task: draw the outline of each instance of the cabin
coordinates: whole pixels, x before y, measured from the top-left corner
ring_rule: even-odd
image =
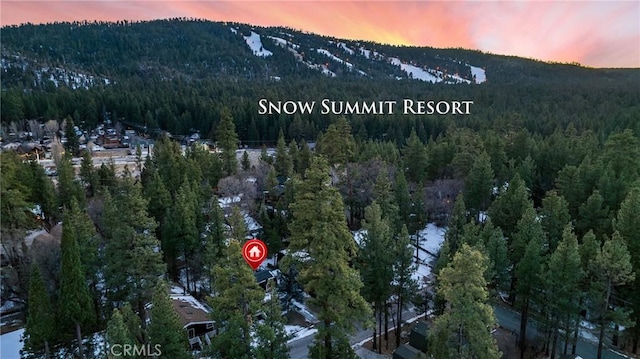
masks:
[[[393,353],[392,359],[414,359],[419,358],[420,354],[421,354],[419,350],[407,344],[400,345]]]
[[[193,350],[202,350],[206,346],[211,344],[211,339],[214,334],[214,322],[211,317],[211,309],[192,296],[187,294],[180,294],[185,292],[181,287],[174,285],[171,290],[170,298],[171,298],[173,307],[178,315],[181,324],[188,334],[190,348]]]
[[[426,353],[427,349],[427,343],[429,324],[425,321],[419,321],[416,325],[412,330],[409,337],[409,344],[413,347],[421,351]]]

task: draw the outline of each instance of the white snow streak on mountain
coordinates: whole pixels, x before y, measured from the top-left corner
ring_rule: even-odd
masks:
[[[261,57],[267,57],[273,55],[271,51],[264,49],[261,40],[260,35],[252,31],[250,36],[244,36],[245,41],[252,51],[254,55]]]

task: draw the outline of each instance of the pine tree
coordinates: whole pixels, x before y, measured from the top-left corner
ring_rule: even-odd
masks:
[[[163,357],[179,359],[191,357],[187,351],[188,337],[186,332],[180,323],[178,315],[173,307],[172,301],[169,295],[169,291],[166,283],[160,279],[155,287],[150,314],[150,323],[148,329],[149,343],[152,349],[158,348],[161,352]]]
[[[309,167],[311,163],[313,155],[306,141],[302,141],[301,145],[300,156],[300,165],[298,171],[298,173],[302,175]]]
[[[391,227],[393,234],[401,231],[402,223],[398,221],[398,207],[396,203],[396,199],[390,182],[388,177],[388,173],[386,167],[383,167],[378,174],[374,187],[373,195],[374,199],[380,206],[382,213],[382,217],[387,219]]]
[[[505,239],[500,229],[493,226],[492,222],[489,219],[485,224],[480,234],[484,248],[486,252],[488,260],[488,265],[487,276],[490,287],[499,289],[503,289],[507,283],[508,279],[508,271],[509,263],[508,252]]]
[[[260,308],[264,295],[263,291],[258,285],[254,276],[254,272],[246,263],[241,255],[241,243],[234,239],[230,239],[223,256],[213,268],[214,286],[213,291],[215,295],[208,300],[213,310],[213,318],[218,326],[218,333],[213,339],[212,348],[219,357],[230,358],[251,358],[252,354],[251,343],[251,331],[254,316]]]
[[[111,318],[107,323],[106,340],[109,354],[113,353],[120,354],[120,352],[124,346],[130,346],[132,347],[137,344],[134,338],[127,327],[124,320],[123,316],[117,308],[113,312]],[[132,357],[122,353],[123,358]]]
[[[563,197],[558,195],[556,191],[548,191],[542,201],[542,209],[540,215],[543,228],[547,236],[549,247],[549,252],[553,253],[563,236],[564,228],[571,219],[569,211],[568,202]]]
[[[293,168],[293,172],[300,174],[303,174],[300,172],[301,168],[301,164],[300,151],[297,142],[294,138],[289,144],[288,148],[288,152],[292,162]]]
[[[593,230],[598,238],[602,239],[604,235],[609,235],[611,230],[611,221],[609,207],[604,204],[604,198],[596,189],[587,200],[579,208],[579,216],[576,222],[576,232],[583,235],[589,230]]]
[[[255,355],[256,359],[289,359],[289,348],[287,344],[288,336],[284,326],[286,318],[282,316],[282,310],[280,306],[276,283],[270,282],[267,286],[271,292],[268,300],[263,306],[264,308],[265,318],[263,323],[257,325],[256,331],[257,339],[257,345]]]
[[[633,337],[633,346],[632,351],[636,354],[640,338],[640,187],[634,187],[629,192],[627,196],[621,205],[613,224],[614,229],[617,231],[625,242],[631,255],[631,262],[636,273],[635,281],[629,287],[629,293],[628,298],[631,298],[631,302],[633,311],[631,317],[636,325],[632,329],[635,334]]]
[[[483,152],[473,164],[470,171],[467,179],[465,182],[465,188],[464,197],[468,208],[471,210],[472,216],[479,220],[479,213],[486,210],[490,202],[493,186],[494,173],[491,167],[491,162],[489,157],[486,152]]]
[[[81,165],[79,173],[80,178],[83,185],[86,190],[88,197],[93,197],[98,190],[98,176],[93,164],[93,162],[90,151],[83,151],[82,156]]]
[[[176,261],[181,256],[185,261],[190,258],[197,245],[199,240],[198,215],[201,210],[198,203],[198,199],[196,194],[185,176],[183,180],[183,184],[177,192],[173,205],[167,209],[167,213],[163,226],[162,238],[161,242],[164,255],[169,268],[169,272],[176,281],[179,277]],[[190,288],[188,267],[186,271],[187,288]]]
[[[343,202],[338,190],[328,184],[330,179],[327,161],[322,157],[316,157],[313,161],[303,181],[295,186],[294,201],[290,206],[294,218],[289,227],[291,235],[289,249],[293,253],[305,251],[311,260],[297,260],[291,257],[285,257],[282,264],[285,272],[293,261],[299,270],[299,279],[306,292],[311,295],[310,304],[318,308],[319,319],[322,323],[318,329],[311,355],[315,358],[314,353],[328,359],[335,358],[336,348],[343,348],[338,344],[347,339],[345,334],[352,330],[355,322],[369,317],[370,313],[369,307],[360,294],[362,284],[358,272],[349,266],[349,262],[356,256],[357,250],[351,234],[347,229]],[[348,353],[352,356],[352,351],[348,349]]]
[[[605,241],[601,249],[597,254],[592,267],[592,274],[595,280],[592,282],[591,295],[592,303],[594,304],[593,315],[599,329],[598,342],[597,358],[602,359],[602,352],[607,328],[611,327],[613,323],[619,323],[624,321],[627,317],[628,313],[618,310],[612,310],[610,304],[614,287],[626,284],[633,281],[635,277],[631,261],[631,256],[625,243],[617,230],[613,235],[612,239]]]
[[[274,167],[278,175],[287,178],[291,176],[293,171],[293,162],[287,150],[287,148],[282,130],[280,131],[277,143],[275,160]]]
[[[236,151],[238,147],[238,142],[239,142],[235,127],[234,120],[229,109],[225,108],[220,112],[220,120],[216,132],[216,138],[217,144],[222,150],[222,155],[224,172],[228,176],[237,173],[237,164]]]
[[[421,142],[416,133],[415,128],[412,129],[406,145],[403,150],[404,168],[406,168],[406,176],[408,181],[415,183],[421,182],[424,178],[428,166],[427,159],[427,153],[423,143]]]
[[[72,118],[68,116],[64,121],[65,125],[64,134],[66,138],[66,141],[64,145],[65,150],[72,156],[76,156],[79,152],[79,138],[74,127],[75,125]]]
[[[440,272],[438,290],[448,303],[444,313],[436,318],[429,339],[429,352],[435,359],[446,358],[500,358],[501,354],[494,339],[489,330],[497,324],[492,308],[487,302],[488,296],[484,274],[486,270],[486,259],[481,252],[473,249],[464,243],[449,265]]]
[[[85,207],[85,193],[80,184],[75,178],[75,171],[72,165],[69,157],[66,156],[61,159],[57,166],[58,176],[58,192],[59,206],[65,208],[69,208],[72,198],[74,198],[81,207]]]
[[[532,234],[543,230],[529,230],[530,226],[529,221],[524,218],[518,227],[523,229],[518,231],[518,235],[526,245],[522,258],[515,264],[515,290],[519,299],[521,314],[519,338],[519,346],[523,354],[526,348],[526,331],[530,314],[531,304],[534,298],[534,290],[540,287],[543,264],[543,259],[542,255],[543,247],[543,240],[541,235]],[[531,236],[526,238],[529,234]]]
[[[569,335],[574,326],[575,313],[579,312],[579,306],[580,284],[583,274],[577,238],[573,232],[571,225],[567,224],[563,232],[562,239],[555,251],[551,254],[546,272],[545,279],[544,288],[546,288],[546,304],[550,312],[551,326],[551,330],[553,337],[551,358],[555,358],[556,351],[556,347],[558,343],[558,333],[561,328],[565,335],[564,340],[565,346],[564,350],[565,354],[569,340]]]
[[[416,269],[414,262],[413,251],[413,246],[411,242],[407,228],[403,225],[399,235],[391,247],[394,255],[393,272],[394,294],[397,300],[395,321],[396,325],[396,329],[395,333],[401,333],[401,326],[403,321],[402,312],[410,302],[412,298],[418,289],[418,285],[412,276]],[[400,344],[400,335],[396,335],[396,349]]]
[[[507,190],[499,194],[489,208],[488,213],[494,224],[502,230],[507,240],[510,247],[517,224],[522,217],[526,209],[532,205],[529,199],[528,193],[524,183],[517,173],[509,183]]]
[[[91,326],[94,322],[94,314],[93,302],[85,278],[80,255],[80,251],[77,240],[77,233],[73,225],[68,225],[71,221],[70,215],[66,212],[63,224],[63,230],[61,244],[60,294],[59,299],[59,315],[62,323],[62,327],[68,330],[75,330],[78,348],[79,356],[84,359],[82,340],[81,328]]]
[[[147,213],[148,203],[142,196],[141,187],[128,179],[121,179],[114,189],[113,197],[107,193],[104,200],[105,204],[103,218],[106,243],[105,250],[106,265],[105,270],[105,280],[108,288],[107,297],[114,303],[131,302],[144,324],[144,306],[150,299],[158,277],[165,273],[166,267],[162,260],[162,253],[160,249],[160,244],[154,234],[156,223]]]
[[[45,358],[50,358],[50,342],[54,339],[56,331],[55,314],[42,274],[38,265],[35,262],[31,267],[29,286],[29,295],[28,308],[25,332],[25,348],[32,352],[39,352],[44,349]]]
[[[347,162],[351,159],[355,151],[355,141],[351,132],[351,127],[345,117],[340,117],[334,124],[330,124],[325,134],[317,139],[317,152],[326,156],[327,160],[330,165],[337,165],[346,166]]]
[[[365,209],[365,219],[362,225],[363,233],[358,254],[359,271],[364,285],[361,291],[362,295],[368,302],[373,304],[374,320],[379,325],[376,329],[374,325],[373,349],[382,352],[380,336],[380,346],[376,342],[378,333],[381,334],[382,316],[386,309],[386,305],[392,291],[391,283],[394,276],[393,265],[394,257],[387,252],[392,246],[392,236],[388,221],[383,219],[380,206],[374,201],[370,206]]]
[[[467,222],[467,213],[464,198],[462,194],[459,194],[455,201],[453,210],[450,218],[449,219],[448,228],[445,234],[445,237],[448,242],[449,246],[450,255],[453,256],[461,245],[463,241],[462,239],[464,231],[464,227]]]
[[[234,239],[240,243],[244,243],[248,235],[248,231],[246,223],[243,214],[238,206],[233,206],[231,215],[228,217],[229,229],[229,233],[228,237]]]
[[[243,153],[243,154],[241,162],[241,167],[243,171],[248,171],[251,167],[251,165],[248,153],[246,150]]]

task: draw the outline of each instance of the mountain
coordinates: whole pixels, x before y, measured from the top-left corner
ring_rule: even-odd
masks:
[[[256,79],[308,78],[318,76],[377,79],[413,79],[436,83],[467,83],[480,84],[487,81],[503,84],[518,82],[555,81],[580,81],[587,77],[615,80],[628,75],[628,70],[585,69],[575,65],[551,64],[514,57],[486,54],[478,51],[385,45],[371,42],[337,39],[280,27],[259,27],[245,24],[179,19],[129,23],[125,21],[116,23],[96,22],[57,23],[44,25],[23,25],[2,28],[2,65],[7,84],[21,82],[28,86],[42,86],[48,81],[55,85],[64,84],[73,88],[104,84],[133,77],[172,79],[178,77],[191,79],[237,77]]]
[[[292,116],[256,116],[258,99],[265,98],[280,100],[316,100],[324,98],[370,101],[408,98],[441,100],[462,99],[474,101],[474,116],[462,119],[445,116],[424,120],[422,137],[436,136],[452,125],[479,127],[511,112],[524,117],[524,124],[533,132],[541,131],[540,122],[555,121],[542,129],[548,133],[590,113],[595,127],[626,128],[636,115],[640,72],[636,69],[591,69],[572,64],[556,64],[471,50],[400,46],[328,37],[283,27],[259,27],[246,24],[187,19],[173,19],[142,22],[84,22],[10,26],[0,28],[1,48],[2,123],[6,124],[23,119],[59,119],[72,115],[89,127],[113,114],[120,120],[184,134],[195,130],[208,135],[216,125],[220,107],[231,108],[241,138],[254,142],[274,141],[281,127],[289,138]],[[382,116],[376,120],[353,119],[353,128],[363,127],[369,136],[381,138],[395,125],[393,139],[404,139],[417,120],[412,118],[399,125],[395,116]],[[335,118],[313,114],[296,123],[296,137],[313,138]],[[606,110],[597,106],[601,103],[611,103]],[[606,123],[613,116],[620,122]]]

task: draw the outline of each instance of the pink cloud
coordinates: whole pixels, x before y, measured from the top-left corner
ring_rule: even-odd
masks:
[[[82,20],[147,20],[159,18],[184,17],[205,18],[216,21],[235,21],[264,26],[280,25],[331,36],[377,41],[383,43],[440,47],[464,47],[495,53],[529,57],[547,61],[576,62],[595,67],[640,67],[640,3],[636,1],[559,1],[480,2],[454,1],[446,2],[396,1],[392,2],[364,1],[341,2],[333,1],[126,1],[91,0],[81,1],[24,1],[2,0],[0,20],[3,25],[30,22],[35,23]]]

